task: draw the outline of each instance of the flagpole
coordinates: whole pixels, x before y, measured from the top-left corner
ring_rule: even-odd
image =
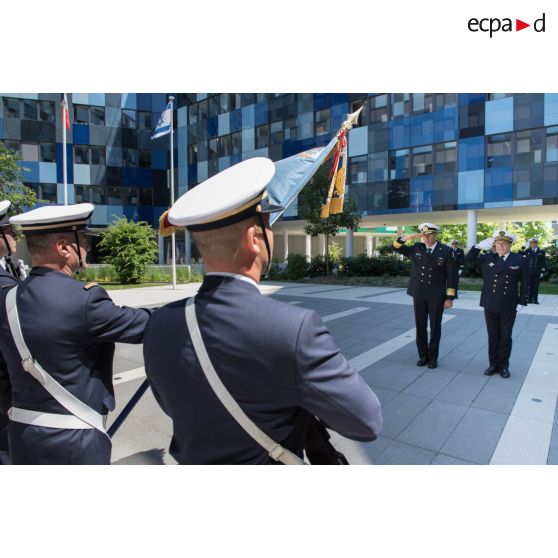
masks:
[[[68,110],[66,93],[64,93],[62,126],[63,144],[63,177],[64,199],[64,205],[68,205],[68,196],[67,173],[67,139],[66,124],[68,116],[67,115]]]
[[[173,140],[173,105],[174,97],[169,95],[170,109],[170,179],[171,201],[171,208],[174,204],[174,163]],[[173,289],[176,289],[176,241],[175,234],[173,231],[171,241],[172,276],[172,281]]]

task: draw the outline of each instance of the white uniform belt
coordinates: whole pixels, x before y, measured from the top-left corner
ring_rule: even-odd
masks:
[[[35,426],[64,429],[93,429],[94,427],[73,415],[65,414],[57,414],[40,412],[13,407],[8,410],[8,416],[12,421]],[[106,416],[103,416],[103,422],[106,423]]]

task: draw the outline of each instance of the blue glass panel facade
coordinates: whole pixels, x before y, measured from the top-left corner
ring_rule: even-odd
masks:
[[[477,137],[459,140],[458,145],[458,168],[460,172],[480,169],[484,168],[485,160],[485,142],[484,135],[480,137]]]
[[[507,97],[507,98],[490,101],[486,103],[485,112],[485,134],[496,134],[513,130],[514,113],[513,102],[513,97]]]

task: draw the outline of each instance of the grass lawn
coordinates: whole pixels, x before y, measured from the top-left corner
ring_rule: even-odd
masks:
[[[317,277],[298,281],[296,281],[301,283],[352,286],[390,287],[397,288],[406,288],[408,284],[408,277],[352,277],[348,278],[328,277]],[[466,291],[480,291],[482,286],[482,278],[462,278],[459,284],[459,290]],[[558,295],[558,285],[542,283],[539,289],[539,294],[549,294]]]

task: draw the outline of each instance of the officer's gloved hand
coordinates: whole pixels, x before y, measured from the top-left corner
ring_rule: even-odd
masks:
[[[542,279],[544,275],[544,272],[541,272],[540,277],[540,279]]]
[[[487,250],[491,249],[492,246],[494,241],[492,237],[490,237],[486,239],[475,245],[476,248],[483,250]]]
[[[463,272],[462,268],[461,270],[460,268],[458,271],[458,275],[460,278]]]

